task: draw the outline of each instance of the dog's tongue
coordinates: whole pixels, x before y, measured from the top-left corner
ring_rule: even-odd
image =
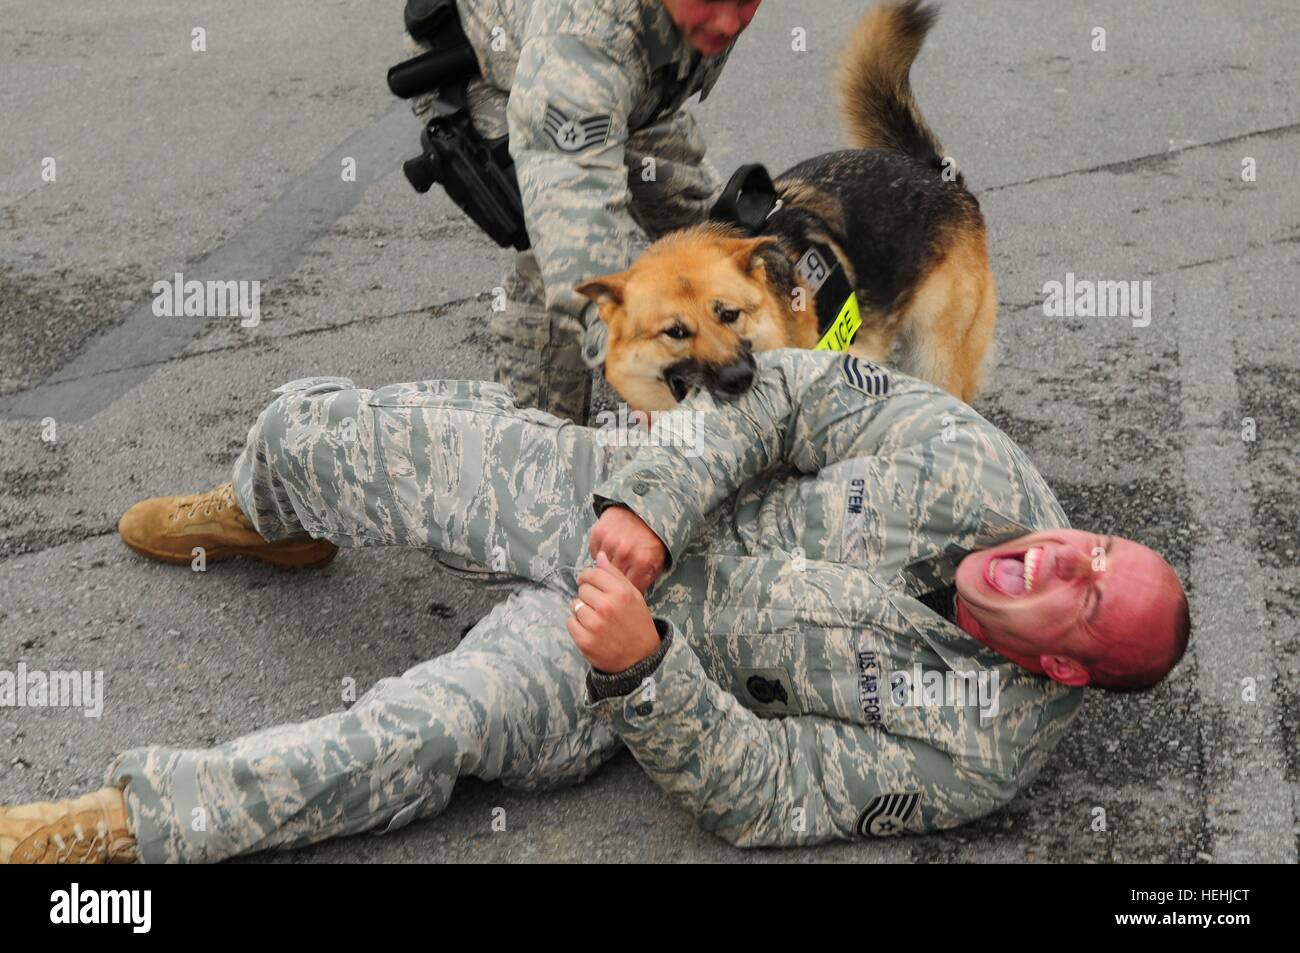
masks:
[[[1000,558],[994,567],[994,574],[998,587],[1007,594],[1020,595],[1024,593],[1025,587],[1023,575],[1024,569],[1023,562],[1015,558]]]

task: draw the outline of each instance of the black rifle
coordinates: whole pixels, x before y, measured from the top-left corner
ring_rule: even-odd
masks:
[[[407,0],[404,17],[409,35],[430,47],[429,51],[394,66],[388,72],[388,86],[396,96],[406,99],[434,92],[433,115],[421,135],[422,154],[404,162],[403,171],[413,188],[422,194],[440,182],[451,199],[500,246],[525,250],[530,247],[519,189],[506,135],[488,140],[477,132],[470,117],[466,91],[467,82],[480,74],[476,56],[460,24],[453,0]]]

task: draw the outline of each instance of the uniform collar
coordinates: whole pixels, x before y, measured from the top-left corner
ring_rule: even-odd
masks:
[[[913,597],[895,595],[891,599],[896,610],[903,616],[911,633],[926,643],[952,671],[981,671],[989,669],[1004,661],[1002,657],[976,640],[954,623],[947,620]]]
[[[900,570],[896,581],[907,595],[915,597],[954,585],[957,567],[968,554],[976,550],[990,548],[1031,532],[1030,528],[1016,521],[997,513],[989,513],[977,532],[966,546],[953,541],[940,552],[910,562]]]
[[[962,667],[980,670],[996,664],[1002,657],[977,641],[953,622],[949,621],[918,601],[919,597],[955,586],[955,578],[958,565],[970,552],[995,546],[1031,532],[1030,528],[998,513],[987,513],[981,527],[967,546],[953,542],[939,552],[909,563],[900,570],[894,585],[907,597],[895,601],[895,605],[907,618],[912,628],[954,670]]]

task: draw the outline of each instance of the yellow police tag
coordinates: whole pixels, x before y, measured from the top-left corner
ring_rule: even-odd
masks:
[[[815,348],[821,350],[847,351],[849,345],[862,324],[859,307],[855,293],[850,293],[835,320]]]

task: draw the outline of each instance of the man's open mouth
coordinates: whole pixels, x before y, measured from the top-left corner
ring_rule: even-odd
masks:
[[[1020,554],[1007,554],[989,559],[985,569],[985,580],[997,591],[1012,597],[1020,597],[1032,592],[1035,582],[1035,577],[1042,554],[1042,547],[1033,547]]]

